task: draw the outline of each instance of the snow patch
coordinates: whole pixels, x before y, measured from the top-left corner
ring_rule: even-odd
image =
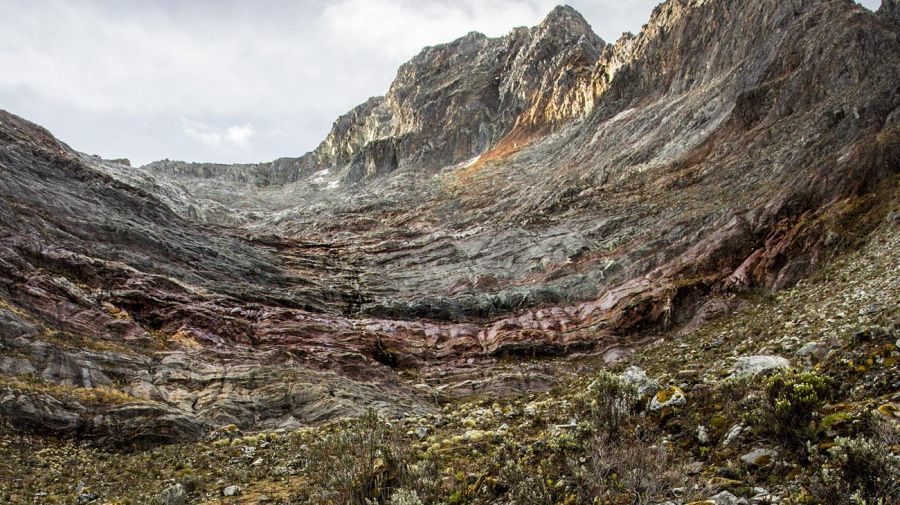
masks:
[[[314,184],[321,184],[325,182],[325,178],[329,173],[329,169],[323,169],[313,174],[314,176],[311,181]]]

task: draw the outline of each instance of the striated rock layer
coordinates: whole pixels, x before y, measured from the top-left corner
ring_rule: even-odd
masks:
[[[900,37],[894,0],[873,14],[849,0],[669,0],[657,8],[642,32],[607,45],[572,8],[558,7],[540,24],[494,40],[474,33],[446,45],[427,48],[402,67],[386,96],[371,99],[340,118],[318,149],[299,158],[230,166],[162,161],[138,168],[77,154],[44,130],[6,112],[0,115],[0,411],[14,426],[118,439],[155,441],[197,437],[227,423],[251,429],[312,424],[374,406],[387,415],[429,410],[441,396],[544,388],[555,379],[547,367],[526,358],[590,353],[614,355],[651,332],[694,328],[728,309],[734,291],[788,287],[842,249],[860,244],[896,204],[900,146]]]

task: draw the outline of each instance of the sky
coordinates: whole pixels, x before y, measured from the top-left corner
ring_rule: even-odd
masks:
[[[316,147],[337,117],[371,96],[384,95],[399,66],[426,46],[447,42],[474,30],[497,37],[517,26],[535,26],[560,0],[77,0],[0,0],[0,107],[48,128],[59,138],[79,151],[111,158],[128,158],[137,166],[160,158],[231,163],[267,161],[284,156],[298,156]],[[614,42],[625,31],[638,32],[659,0],[570,0],[603,39]],[[860,3],[874,10],[881,0],[865,0]]]

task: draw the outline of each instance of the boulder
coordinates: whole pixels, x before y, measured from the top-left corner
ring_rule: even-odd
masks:
[[[790,368],[790,362],[783,357],[770,355],[756,355],[737,358],[731,374],[731,378],[740,378],[751,377],[779,370]]]
[[[657,392],[652,399],[649,407],[650,411],[656,412],[667,408],[681,406],[686,404],[687,400],[686,396],[682,389],[676,386],[671,386]]]
[[[645,398],[654,395],[660,389],[660,385],[656,380],[649,378],[644,370],[636,366],[631,366],[619,376],[622,380],[636,389],[641,398]]]
[[[165,488],[157,497],[156,504],[159,505],[186,505],[187,501],[187,494],[184,488],[181,484],[176,483]]]
[[[778,454],[777,452],[771,449],[762,448],[758,448],[741,456],[741,461],[750,466],[757,467],[766,467],[772,465]]]

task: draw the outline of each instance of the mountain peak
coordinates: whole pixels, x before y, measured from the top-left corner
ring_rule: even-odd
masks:
[[[583,19],[580,13],[574,8],[569,5],[561,4],[553,8],[545,18],[544,22],[553,21],[553,20],[570,18]]]
[[[565,29],[570,32],[581,34],[588,33],[594,34],[590,25],[582,15],[575,9],[568,5],[558,5],[546,16],[540,25],[542,28],[557,27]]]

